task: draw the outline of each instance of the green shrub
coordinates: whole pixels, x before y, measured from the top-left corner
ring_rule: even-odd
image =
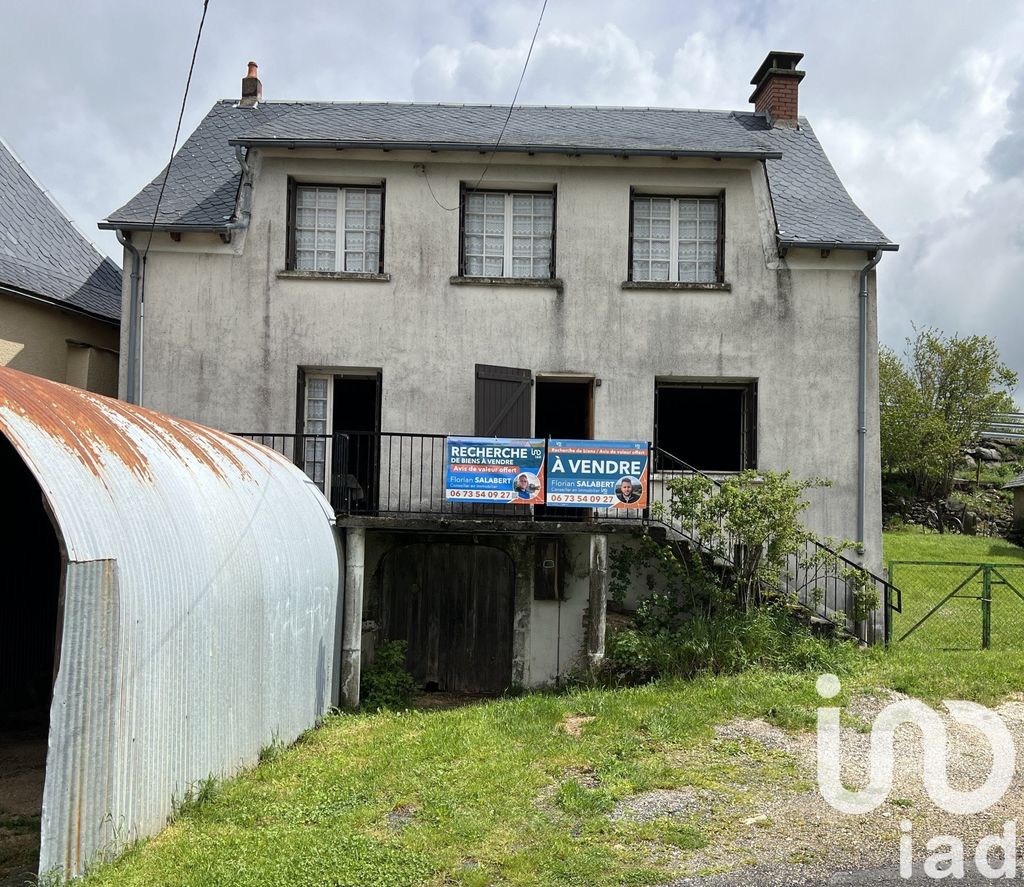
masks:
[[[405,668],[406,646],[405,641],[385,641],[377,645],[372,664],[363,671],[361,678],[361,700],[363,707],[370,710],[407,708],[410,704],[417,685],[412,676]]]
[[[710,616],[699,612],[674,630],[647,631],[641,626],[622,630],[609,637],[600,678],[608,684],[636,684],[664,677],[689,678],[701,673],[734,673],[753,668],[798,672],[847,671],[857,651],[848,641],[814,635],[807,626],[795,620],[792,612],[784,606],[766,606],[754,611],[722,610]]]

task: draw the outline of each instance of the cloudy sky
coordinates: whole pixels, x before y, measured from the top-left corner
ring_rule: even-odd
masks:
[[[899,348],[912,322],[996,336],[1005,360],[1024,377],[1024,326],[1020,302],[1024,271],[1024,4],[1009,2],[936,3],[932,0],[863,0],[854,6],[821,0],[650,0],[550,0],[519,101],[530,103],[618,104],[740,109],[748,107],[749,79],[769,48],[803,51],[801,104],[853,198],[902,249],[879,265],[881,338]],[[202,1],[114,3],[109,0],[5,0],[4,26],[0,31],[0,133],[84,231],[120,264],[120,250],[112,234],[96,230],[96,222],[135,194],[167,161]],[[216,99],[236,97],[247,60],[258,60],[266,99],[459,101],[505,103],[511,99],[540,8],[540,0],[375,0],[371,2],[211,0],[182,133],[187,136]]]

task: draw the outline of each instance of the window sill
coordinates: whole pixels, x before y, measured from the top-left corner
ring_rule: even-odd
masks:
[[[625,290],[654,290],[677,291],[714,291],[731,292],[731,284],[727,282],[704,283],[692,282],[646,281],[624,281],[620,287]]]
[[[553,289],[559,292],[563,291],[564,283],[561,278],[529,278],[507,277],[461,276],[456,275],[449,278],[449,283],[455,285],[478,286],[498,286],[521,287],[548,289]]]
[[[312,280],[334,280],[357,281],[389,282],[392,276],[388,273],[383,273],[344,271],[331,272],[323,271],[310,271],[282,270],[277,273],[278,279]]]

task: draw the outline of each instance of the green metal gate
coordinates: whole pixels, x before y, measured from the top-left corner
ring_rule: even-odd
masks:
[[[1024,564],[921,561],[890,561],[889,566],[889,582],[900,589],[899,600],[890,602],[887,623],[887,640],[951,650],[1024,648]]]

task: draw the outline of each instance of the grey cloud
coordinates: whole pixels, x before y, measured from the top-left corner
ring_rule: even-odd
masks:
[[[1008,132],[994,144],[987,158],[987,166],[998,179],[1003,180],[1017,176],[1024,172],[1024,68],[1017,76],[1017,84],[1007,101],[1007,109],[1009,121]]]

